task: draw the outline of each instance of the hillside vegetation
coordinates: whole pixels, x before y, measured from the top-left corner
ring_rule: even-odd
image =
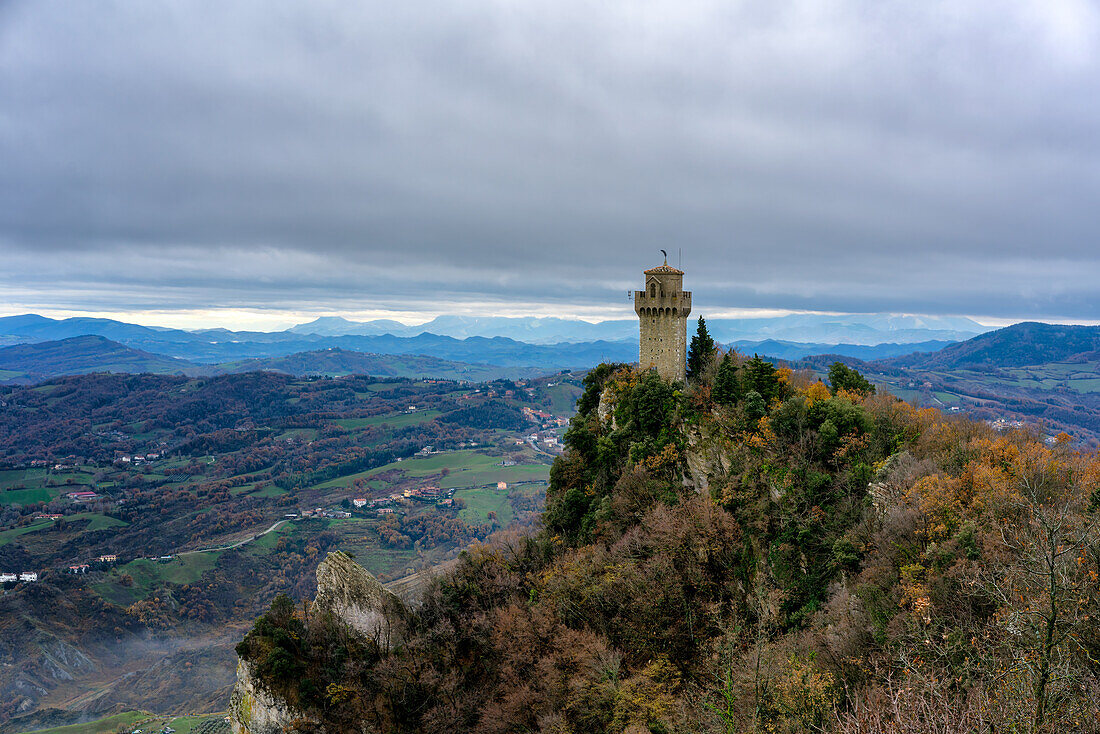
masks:
[[[542,531],[533,536],[502,535],[469,551],[451,573],[435,581],[420,605],[394,621],[401,642],[389,651],[349,632],[342,623],[281,598],[237,648],[270,688],[307,715],[297,731],[648,732],[1051,732],[1100,730],[1096,709],[1100,629],[1096,623],[1100,556],[1095,517],[1100,461],[1074,451],[1067,435],[1050,444],[1024,431],[1006,433],[877,394],[859,374],[840,365],[830,371],[830,385],[757,359],[729,355],[704,361],[698,380],[685,388],[624,366],[603,365],[589,374],[566,440],[567,451],[552,467]]]

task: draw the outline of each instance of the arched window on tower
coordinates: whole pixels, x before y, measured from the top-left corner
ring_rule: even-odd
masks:
[[[657,292],[657,288],[656,283],[651,283],[650,286],[650,297],[656,297]]]

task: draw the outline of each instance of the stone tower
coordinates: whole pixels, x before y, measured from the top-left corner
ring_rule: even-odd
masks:
[[[685,380],[686,360],[686,320],[691,310],[691,292],[682,291],[683,272],[668,265],[666,257],[664,264],[645,271],[645,290],[635,292],[635,310],[638,315],[640,324],[640,341],[639,362],[642,369],[655,368],[662,378],[672,381],[681,381]]]

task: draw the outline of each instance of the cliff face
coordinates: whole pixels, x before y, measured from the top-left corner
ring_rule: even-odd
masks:
[[[251,665],[243,660],[239,660],[237,671],[237,683],[234,687],[230,702],[230,715],[233,734],[282,734],[287,726],[293,721],[305,718],[304,714],[291,708],[283,701],[264,688],[252,671]]]
[[[318,591],[313,607],[314,613],[333,613],[364,638],[374,641],[381,649],[389,649],[399,642],[395,623],[405,611],[402,602],[384,587],[367,571],[342,552],[333,552],[319,565],[317,571]],[[282,698],[268,689],[256,674],[252,665],[243,659],[238,662],[237,679],[230,702],[230,716],[234,734],[281,734],[295,721],[311,721],[309,715],[288,705]]]
[[[366,638],[374,641],[381,649],[389,649],[398,642],[393,623],[401,613],[403,606],[399,599],[385,588],[372,575],[345,553],[337,551],[330,554],[317,568],[318,590],[314,606],[316,613],[332,612]]]

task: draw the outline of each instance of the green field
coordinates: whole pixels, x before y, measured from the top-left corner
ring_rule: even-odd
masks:
[[[558,383],[554,387],[545,388],[545,392],[550,398],[550,412],[554,414],[569,417],[576,413],[576,401],[583,391],[580,387],[567,383]]]
[[[229,728],[223,721],[225,714],[210,714],[178,717],[153,715],[147,712],[132,711],[118,714],[91,722],[39,730],[35,730],[28,734],[113,734],[121,729],[128,732],[139,728],[150,734],[161,731],[166,724],[174,729],[177,734],[202,734],[206,731],[228,732]]]
[[[934,397],[941,401],[944,405],[952,405],[957,404],[960,400],[959,396],[952,393],[940,391],[933,392]]]
[[[505,481],[511,483],[519,481],[548,480],[549,466],[545,464],[519,464],[509,467],[501,466],[501,457],[490,456],[469,450],[446,452],[423,457],[416,457],[392,463],[370,470],[326,481],[312,487],[318,490],[337,489],[351,487],[357,479],[365,480],[372,491],[385,491],[393,484],[379,477],[390,472],[399,472],[402,479],[416,479],[441,475],[444,469],[448,470],[447,476],[440,476],[438,484],[442,488],[468,487]]]
[[[4,470],[0,471],[0,488],[7,489],[21,485],[24,487],[39,487],[43,486],[47,473],[46,469],[39,468],[35,469],[20,469]]]
[[[148,721],[152,722],[152,717],[147,712],[126,712],[98,720],[85,723],[39,730],[35,730],[32,734],[109,734],[118,731],[120,727],[127,727],[127,731],[130,731],[141,723]]]
[[[20,536],[40,530],[49,527],[53,524],[53,520],[43,520],[33,522],[32,524],[24,527],[14,528],[8,530],[0,531],[0,547],[14,540]]]
[[[22,505],[39,502],[48,502],[58,495],[58,492],[53,493],[43,488],[35,488],[33,489],[12,489],[0,491],[0,505],[7,505],[17,503]]]
[[[454,495],[455,499],[461,499],[466,503],[466,507],[460,511],[459,516],[463,521],[473,524],[485,523],[489,521],[488,512],[495,512],[499,523],[504,526],[511,522],[513,513],[506,491],[491,489],[477,488],[479,489],[457,490]]]
[[[344,428],[356,430],[368,427],[381,426],[387,426],[393,428],[402,428],[427,422],[441,415],[441,411],[433,410],[420,410],[412,413],[400,412],[362,418],[336,419],[334,423]]]
[[[1000,382],[1018,387],[1052,389],[1061,385],[1081,393],[1100,392],[1100,363],[1094,362],[1082,363],[1049,363],[1041,365],[1005,369],[1014,379],[992,378]],[[981,377],[986,380],[991,379],[988,375]]]
[[[295,523],[288,523],[281,526],[275,530],[244,546],[245,552],[256,554],[264,554],[270,551],[277,543],[280,538],[293,533],[299,529]],[[313,523],[323,523],[327,526],[328,520],[314,520]]]
[[[111,570],[104,581],[91,584],[92,588],[102,597],[116,604],[127,606],[146,597],[154,589],[166,582],[181,584],[193,583],[201,578],[202,574],[216,565],[220,552],[192,553],[176,556],[172,561],[162,562],[145,559],[138,559]],[[120,580],[123,574],[129,574],[133,580],[133,586],[123,586]]]

